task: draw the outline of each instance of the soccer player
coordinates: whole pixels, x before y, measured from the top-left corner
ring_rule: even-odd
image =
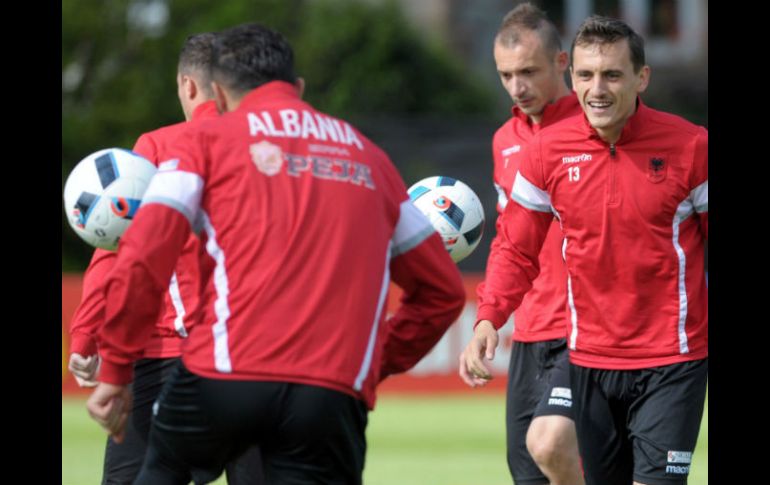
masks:
[[[195,321],[199,284],[197,256],[198,244],[197,238],[191,237],[187,242],[169,284],[161,293],[165,293],[163,309],[156,316],[148,317],[156,322],[154,330],[143,343],[141,358],[134,365],[135,378],[132,385],[133,407],[124,438],[120,444],[109,436],[105,450],[103,484],[130,484],[137,476],[145,454],[151,419],[151,409],[181,354],[181,344]],[[92,387],[97,384],[98,358],[96,332],[104,320],[104,299],[102,283],[115,263],[116,253],[97,249],[84,276],[83,296],[70,326],[71,342],[69,368],[81,386]],[[177,75],[178,95],[186,120],[193,124],[218,115],[210,80],[209,68],[215,34],[205,33],[189,37],[181,50]],[[140,135],[133,150],[157,165],[166,158],[169,144],[187,124],[183,122]],[[228,484],[255,484],[261,481],[260,457],[258,449],[251,449],[243,458],[227,467]]]
[[[479,306],[473,351],[467,354],[464,364],[470,374],[483,379],[489,375],[483,361],[485,351],[496,344],[497,330],[521,300],[538,271],[537,256],[555,212],[566,236],[565,250],[568,274],[570,372],[578,442],[587,484],[685,484],[701,421],[707,382],[707,295],[703,267],[703,247],[708,235],[708,131],[676,116],[648,108],[639,97],[649,84],[650,68],[645,63],[643,39],[622,21],[592,15],[581,26],[572,45],[572,81],[584,114],[558,122],[535,136],[527,148],[514,183],[512,199],[502,218],[502,241],[490,259],[486,277],[486,294]]]
[[[553,219],[539,257],[540,273],[516,312],[506,400],[507,462],[511,474],[516,484],[583,484],[572,414],[566,337],[567,331],[567,280],[562,253],[563,236],[557,220]],[[493,139],[494,183],[499,195],[497,208],[500,216],[508,203],[514,179],[520,164],[522,150],[541,129],[567,117],[579,114],[581,109],[576,97],[565,84],[565,73],[568,67],[568,54],[562,48],[558,33],[543,11],[528,3],[522,3],[506,14],[495,38],[494,57],[501,81],[514,103],[511,119],[498,129]],[[460,376],[470,386],[484,385],[487,381],[470,375],[463,364],[464,354],[460,358]],[[493,248],[500,244],[501,235],[492,241]],[[483,282],[478,293],[486,292]],[[501,232],[499,216],[497,228]]]
[[[88,402],[89,413],[114,436],[122,436],[130,398],[131,366],[151,328],[147,321],[160,305],[159,293],[191,231],[199,232],[203,250],[199,259],[203,273],[200,323],[191,329],[181,361],[157,402],[146,460],[136,484],[185,483],[189,471],[197,483],[211,481],[221,473],[224,463],[253,443],[259,444],[267,483],[362,483],[367,415],[375,400],[375,386],[384,376],[407,370],[431,349],[463,309],[464,292],[460,274],[428,220],[410,202],[403,181],[385,153],[345,121],[321,113],[300,99],[301,81],[294,74],[292,49],[282,35],[256,24],[246,24],[218,33],[212,72],[215,95],[223,116],[186,129],[170,150],[174,158],[162,163],[145,195],[137,216],[121,241],[116,264],[106,281],[106,321],[99,333],[103,351],[99,383]],[[387,321],[383,310],[391,277],[405,291],[400,309]]]

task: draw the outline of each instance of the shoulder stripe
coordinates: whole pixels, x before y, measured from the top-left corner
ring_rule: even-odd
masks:
[[[193,227],[196,223],[203,189],[203,179],[195,173],[180,171],[165,171],[156,173],[151,180],[142,200],[142,205],[153,203],[159,203],[175,209],[184,215]]]
[[[436,231],[426,216],[409,200],[404,200],[400,206],[400,215],[392,239],[392,251],[391,256],[394,257],[409,251],[421,243]]]
[[[520,172],[517,172],[511,193],[511,198],[516,201],[521,205],[531,210],[535,211],[552,213],[550,195],[545,191],[539,188],[526,179]]]

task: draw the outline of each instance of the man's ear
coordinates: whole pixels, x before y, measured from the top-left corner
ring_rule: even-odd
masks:
[[[651,69],[648,65],[644,65],[641,69],[639,73],[639,85],[637,89],[637,93],[641,93],[645,91],[649,84],[651,73]]]
[[[299,97],[302,98],[304,93],[305,87],[305,82],[304,78],[300,77],[297,77],[295,82],[294,84],[298,91]]]
[[[183,92],[187,100],[192,100],[197,96],[199,88],[196,83],[194,79],[190,76],[186,75],[182,75],[182,80]]]
[[[218,111],[220,114],[224,113],[228,111],[228,101],[227,96],[224,90],[220,84],[212,80],[211,86],[214,93],[214,99],[217,106]]]
[[[564,72],[568,69],[569,65],[569,57],[566,51],[561,51],[556,54],[555,61],[558,69],[560,72]]]

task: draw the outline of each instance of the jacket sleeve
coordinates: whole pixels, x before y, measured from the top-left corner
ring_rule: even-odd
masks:
[[[102,289],[102,285],[106,276],[113,267],[117,254],[114,252],[101,249],[96,249],[84,275],[81,301],[73,316],[70,327],[70,352],[86,356],[97,354],[95,335],[98,328],[104,320],[104,303]]]
[[[692,202],[694,211],[698,218],[704,239],[708,239],[708,132],[702,128],[696,139],[692,172],[690,198]]]
[[[429,352],[459,315],[465,303],[465,292],[460,272],[446,250],[441,239],[425,216],[408,200],[401,203],[401,213],[393,239],[394,256],[390,263],[391,280],[404,290],[399,307],[386,323],[386,329],[380,374],[381,380],[390,375],[403,372],[413,367]]]
[[[548,233],[553,217],[550,196],[545,188],[537,141],[533,140],[529,149],[523,150],[521,169],[516,175],[511,193],[511,198],[504,211],[497,221],[498,234],[493,241],[487,263],[485,279],[477,288],[478,308],[476,323],[482,320],[490,320],[497,330],[504,325],[510,315],[519,305],[540,271],[538,256]]]
[[[488,320],[498,329],[504,325],[508,318],[519,305],[540,271],[538,256],[546,237],[554,214],[539,212],[525,208],[515,201],[511,201],[500,221],[500,231],[493,242],[487,264],[485,279],[477,288],[478,306],[477,321]]]
[[[170,168],[157,171],[143,197],[142,204],[133,222],[121,239],[116,262],[105,283],[105,322],[99,334],[98,341],[102,363],[99,380],[115,384],[126,384],[132,380],[132,363],[140,356],[147,339],[151,334],[159,314],[164,296],[180,253],[193,228],[200,225],[200,204],[204,184],[203,179],[194,168],[189,171]],[[178,150],[188,152],[182,144]]]
[[[102,361],[99,380],[114,384],[128,384],[133,378],[132,363],[141,356],[147,341],[150,337],[162,307],[163,298],[180,252],[190,233],[190,224],[186,217],[174,209],[161,204],[152,204],[142,207],[121,240],[118,254],[114,267],[107,277],[104,285],[105,321],[98,334],[98,344]]]

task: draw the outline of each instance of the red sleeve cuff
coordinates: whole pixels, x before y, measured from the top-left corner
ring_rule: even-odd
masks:
[[[127,385],[133,381],[133,364],[120,364],[112,362],[106,360],[102,360],[99,372],[98,381],[116,385]]]
[[[70,336],[69,353],[77,353],[83,356],[89,356],[97,353],[97,348],[94,337],[87,334],[75,333]]]
[[[477,318],[473,328],[475,329],[476,325],[482,320],[487,320],[491,321],[495,329],[498,330],[503,327],[508,319],[506,315],[494,308],[482,306],[478,309],[477,314]]]

